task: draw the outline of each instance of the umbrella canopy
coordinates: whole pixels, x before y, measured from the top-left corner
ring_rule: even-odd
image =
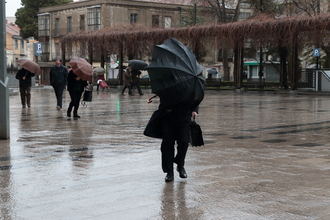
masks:
[[[105,73],[105,69],[101,67],[97,67],[93,69],[93,73],[94,72],[99,75],[103,75]]]
[[[152,60],[148,68],[148,72],[150,77],[152,92],[158,95],[163,103],[170,106],[182,103],[197,106],[202,100],[204,96],[204,79],[202,76],[202,72],[203,68],[197,61],[194,54],[184,45],[176,39],[171,38],[165,41],[163,44],[155,46],[152,55]]]
[[[132,69],[139,70],[145,70],[147,68],[148,64],[145,62],[141,60],[129,60],[128,63],[130,67],[131,65]]]
[[[214,75],[218,74],[218,72],[216,68],[211,68],[207,70],[208,74],[210,74]]]
[[[20,58],[22,59],[18,59],[17,62],[21,67],[33,73],[37,74],[41,74],[41,70],[39,65],[33,61],[30,60],[26,58]]]
[[[80,77],[81,79],[89,81],[92,81],[92,77],[93,71],[91,64],[89,64],[86,60],[82,58],[76,57],[77,58],[72,58],[69,63],[71,65],[73,73]]]

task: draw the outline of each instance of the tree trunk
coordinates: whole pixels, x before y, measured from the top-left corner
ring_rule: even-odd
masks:
[[[290,85],[292,90],[296,90],[298,86],[298,81],[299,77],[298,72],[299,74],[298,67],[298,51],[297,38],[295,34],[291,42],[290,52],[289,65],[289,71]]]
[[[223,65],[224,77],[224,81],[229,81],[230,79],[230,73],[228,59],[228,50],[227,48],[223,48],[222,51],[222,59]]]
[[[64,66],[66,62],[66,46],[64,42],[63,41],[61,46],[62,54],[62,60]]]
[[[287,65],[288,51],[286,47],[279,47],[280,63],[280,87],[286,89],[288,89],[288,80]]]
[[[105,66],[105,53],[103,48],[101,51],[101,67],[104,68]]]
[[[123,44],[121,44],[120,47],[119,62],[119,82],[121,86],[123,83],[123,61],[124,57],[123,52]]]
[[[239,46],[236,46],[234,50],[234,83],[236,88],[241,88],[242,84],[242,71],[243,51],[243,47]],[[239,43],[235,44],[238,45],[239,45]]]
[[[93,46],[92,42],[89,42],[88,47],[89,62],[92,66],[93,64]]]

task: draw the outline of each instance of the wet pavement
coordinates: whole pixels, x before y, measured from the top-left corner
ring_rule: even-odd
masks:
[[[179,179],[177,172],[173,183],[165,183],[160,164],[160,140],[144,137],[142,132],[151,114],[157,107],[157,102],[147,105],[146,101],[148,94],[143,96],[120,96],[116,90],[95,94],[93,103],[80,109],[81,120],[66,120],[65,110],[58,112],[55,107],[55,99],[52,90],[35,88],[32,92],[32,109],[21,109],[18,96],[10,96],[11,126],[11,141],[0,141],[0,219],[179,219],[249,219],[253,220],[266,219],[330,219],[330,157],[329,153],[330,109],[329,97],[301,96],[286,94],[267,94],[208,91],[205,100],[201,106],[199,121],[203,129],[206,146],[199,148],[189,148],[186,165],[188,180]],[[66,93],[64,106],[67,107],[69,97]]]

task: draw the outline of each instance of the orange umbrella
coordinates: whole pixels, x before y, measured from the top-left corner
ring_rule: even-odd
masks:
[[[17,60],[17,63],[23,68],[35,74],[41,74],[41,70],[39,65],[33,61],[30,60],[26,58],[21,58]]]
[[[72,58],[69,62],[69,63],[72,68],[73,73],[80,77],[81,79],[89,81],[92,81],[92,77],[93,71],[91,64],[89,64],[86,60],[82,58],[76,57],[77,58]]]

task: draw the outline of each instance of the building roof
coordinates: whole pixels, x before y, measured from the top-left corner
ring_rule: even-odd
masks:
[[[20,35],[20,28],[15,24],[11,22],[8,22],[7,20],[6,25],[6,33],[9,33],[11,35]]]
[[[138,1],[151,2],[161,3],[168,4],[173,4],[186,5],[190,5],[192,4],[192,0],[140,0]]]

